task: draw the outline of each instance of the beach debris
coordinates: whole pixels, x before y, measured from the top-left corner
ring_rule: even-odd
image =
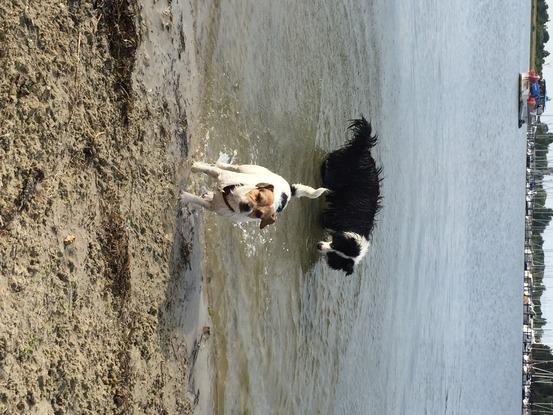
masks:
[[[202,342],[207,340],[211,334],[211,330],[210,326],[202,326],[202,334],[196,340],[195,338],[190,357],[188,360],[190,362],[189,365],[190,370],[189,377],[189,381],[192,379],[193,371],[199,352],[200,347]]]
[[[36,191],[37,186],[44,178],[44,173],[41,169],[35,168],[28,171],[23,183],[22,189],[16,200],[15,200],[13,208],[3,215],[3,217],[0,221],[0,235],[7,232],[7,228],[16,216],[19,213],[28,208],[30,200]]]
[[[19,196],[16,202],[16,207],[18,211],[22,211],[23,209],[27,207],[30,199],[35,193],[37,184],[44,179],[44,174],[42,170],[38,169],[31,169],[28,173],[24,183],[22,191]]]
[[[64,242],[63,240],[65,246],[72,244],[75,241],[76,237],[74,234],[70,233],[64,238]]]
[[[200,341],[196,340],[194,340],[194,344],[192,350],[190,360],[189,358],[191,368],[193,368],[196,362],[200,346]]]
[[[13,292],[18,293],[22,291],[23,289],[22,285],[16,281],[13,281],[9,283],[9,286],[12,291]]]

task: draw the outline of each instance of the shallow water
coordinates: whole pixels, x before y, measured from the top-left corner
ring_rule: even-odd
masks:
[[[173,13],[188,19],[197,74],[189,79],[198,94],[188,113],[193,139],[193,157],[210,161],[222,157],[238,163],[256,163],[269,167],[291,181],[319,185],[318,169],[324,153],[344,143],[346,121],[362,113],[371,119],[380,137],[375,156],[384,169],[383,202],[369,255],[350,279],[326,268],[316,255],[314,245],[321,235],[318,223],[320,203],[294,199],[274,225],[260,232],[254,225],[234,226],[210,213],[203,213],[206,274],[214,323],[215,409],[217,413],[287,414],[328,413],[391,414],[520,414],[524,187],[524,132],[517,128],[517,75],[528,63],[530,5],[517,1],[493,2],[385,1],[293,1],[245,0],[189,3],[173,0]],[[199,192],[208,182],[197,175],[191,188]]]

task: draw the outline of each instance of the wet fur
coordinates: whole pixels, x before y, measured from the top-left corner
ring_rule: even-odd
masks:
[[[366,253],[368,246],[368,239],[374,227],[375,217],[381,206],[380,183],[381,168],[377,167],[370,150],[377,144],[377,137],[373,135],[371,125],[363,117],[352,121],[348,129],[351,133],[351,138],[343,147],[329,154],[322,164],[321,173],[324,187],[331,190],[326,195],[327,206],[322,215],[322,226],[329,231],[331,238],[329,250],[325,252],[329,266],[333,268],[345,271],[348,275],[353,272],[353,268]]]
[[[291,185],[282,177],[264,167],[255,165],[235,165],[219,161],[215,164],[200,162],[195,162],[192,167],[192,172],[202,172],[217,180],[217,190],[210,192],[204,197],[196,196],[187,192],[181,192],[181,201],[184,203],[197,205],[216,212],[220,215],[227,217],[236,222],[242,222],[261,219],[261,228],[276,221],[276,214],[284,210],[292,197],[298,198],[305,197],[313,199],[317,198],[326,192],[327,188],[320,188],[316,189],[299,183]],[[256,206],[256,201],[247,198],[246,191],[257,189],[270,188],[274,195],[272,206]],[[230,195],[231,199],[231,204],[235,206],[234,210],[230,210],[224,201],[221,191],[228,186],[232,186],[239,190]],[[254,214],[250,213],[252,209]]]

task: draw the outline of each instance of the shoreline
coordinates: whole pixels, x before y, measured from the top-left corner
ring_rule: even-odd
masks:
[[[5,48],[0,54],[0,61],[6,70],[0,77],[3,124],[0,128],[0,158],[7,161],[0,166],[2,196],[0,200],[0,305],[0,413],[207,413],[210,399],[208,337],[203,327],[210,327],[201,270],[202,259],[198,218],[180,210],[178,192],[186,181],[186,162],[190,144],[182,86],[176,80],[161,83],[164,68],[149,60],[148,49],[156,49],[155,35],[170,17],[160,3],[144,2],[140,10],[133,0],[121,0],[93,5],[71,2],[67,5],[48,0],[28,8],[13,2],[0,6],[6,21],[0,32]],[[181,65],[187,65],[191,51],[182,51]],[[151,89],[156,83],[174,91],[170,97],[165,89]],[[193,360],[194,339],[202,339]]]

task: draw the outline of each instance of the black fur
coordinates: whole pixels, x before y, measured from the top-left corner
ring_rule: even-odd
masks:
[[[323,227],[336,231],[351,231],[368,238],[374,226],[374,218],[380,207],[381,198],[380,193],[380,180],[381,168],[377,168],[374,160],[371,154],[371,150],[377,142],[377,137],[372,135],[372,127],[364,118],[353,120],[348,128],[352,133],[352,137],[345,146],[329,154],[323,163],[322,172],[323,185],[331,190],[326,196],[328,206],[323,213],[322,220]]]
[[[353,273],[354,265],[354,261],[350,259],[345,258],[333,252],[329,252],[325,255],[327,255],[327,262],[330,267],[336,270],[340,270],[345,271],[346,275],[350,275]]]
[[[324,187],[331,190],[326,195],[327,206],[322,215],[322,226],[332,232],[331,248],[341,252],[350,257],[357,257],[360,253],[360,248],[355,240],[345,236],[342,232],[351,232],[356,233],[368,239],[374,227],[375,216],[381,207],[380,184],[381,168],[376,167],[375,161],[371,154],[371,149],[377,144],[377,136],[372,134],[372,125],[363,118],[352,120],[348,129],[351,133],[351,138],[343,147],[329,154],[323,162],[321,168],[321,173]],[[344,258],[337,254],[331,252],[326,254],[329,267],[344,270],[348,276],[353,272],[354,261]]]
[[[281,200],[280,204],[277,208],[277,213],[280,213],[286,206],[288,202],[288,195],[285,193],[281,193]],[[294,195],[296,190],[295,187],[292,186],[292,195]]]

